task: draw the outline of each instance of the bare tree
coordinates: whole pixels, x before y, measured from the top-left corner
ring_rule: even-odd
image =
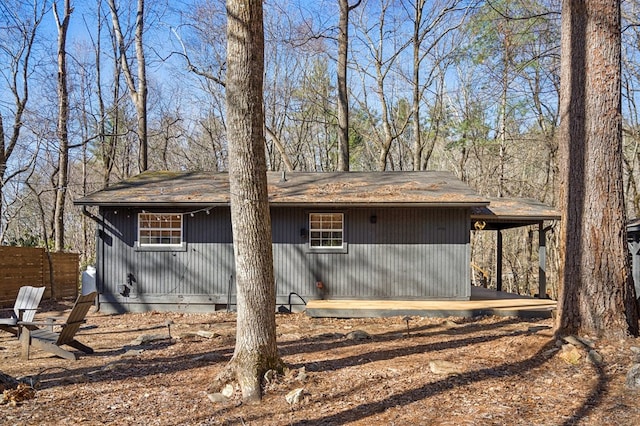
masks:
[[[271,224],[267,190],[265,148],[263,98],[264,52],[263,10],[261,0],[227,0],[227,76],[226,85],[227,131],[229,143],[229,176],[231,199],[231,213],[236,271],[237,301],[237,334],[234,354],[227,368],[218,378],[218,383],[227,381],[234,376],[240,386],[244,400],[255,401],[261,399],[261,378],[268,369],[282,369],[276,346],[275,305],[275,287],[271,238]]]
[[[425,10],[426,0],[409,0],[405,6],[412,14],[413,33],[411,38],[413,60],[411,81],[412,91],[413,170],[424,170],[432,153],[435,136],[431,141],[431,145],[427,146],[423,138],[421,105],[425,91],[432,85],[435,79],[439,76],[443,81],[445,72],[438,73],[446,55],[435,58],[434,64],[427,73],[426,77],[422,75],[421,70],[426,59],[435,51],[447,35],[461,26],[466,17],[469,6],[460,6],[461,0],[447,0],[430,4],[430,9]],[[434,112],[442,109],[442,93],[438,93],[435,102]],[[435,123],[435,129],[439,126],[440,117],[434,116],[431,121]],[[458,18],[452,19],[457,12],[462,12]],[[441,91],[445,84],[440,84]]]
[[[337,113],[338,119],[338,171],[349,171],[349,105],[347,85],[347,64],[348,42],[349,38],[348,34],[349,12],[360,5],[361,0],[358,0],[355,4],[349,5],[349,0],[339,0],[340,15],[338,29],[338,50],[337,73],[338,103],[338,109]]]
[[[594,336],[624,337],[638,334],[638,315],[626,241],[626,217],[623,198],[621,123],[621,45],[620,2],[616,0],[586,0],[579,2],[564,0],[562,8],[562,47],[560,112],[561,122],[559,131],[561,183],[560,200],[562,212],[561,233],[561,252],[564,268],[561,278],[557,332],[561,334],[579,333]]]
[[[98,105],[98,118],[97,127],[100,157],[102,161],[102,183],[105,188],[110,185],[110,179],[114,164],[115,153],[117,145],[117,139],[116,134],[118,130],[118,126],[112,126],[111,135],[107,135],[106,121],[107,119],[107,111],[102,86],[103,76],[103,70],[101,58],[102,50],[102,32],[103,28],[102,7],[102,0],[97,0],[96,9],[96,33],[94,45],[96,80],[95,84],[96,88],[96,97]],[[114,97],[113,95],[114,108],[117,108],[119,97],[119,84],[120,68],[118,59],[114,59],[114,80],[113,85]],[[117,44],[114,36],[112,39],[112,48],[115,55],[117,52]]]
[[[12,103],[8,113],[0,108],[0,219],[5,217],[5,187],[8,182],[31,167],[32,163],[21,164],[13,170],[9,172],[8,164],[18,145],[21,132],[25,123],[24,118],[29,98],[31,78],[33,71],[32,58],[35,47],[37,32],[47,9],[47,2],[33,2],[30,9],[23,8],[21,4],[10,2],[1,2],[0,7],[1,15],[7,19],[7,24],[3,29],[3,36],[7,38],[7,43],[0,44],[0,59],[5,61],[6,67],[1,68],[3,80],[7,82],[6,93],[12,97]],[[8,225],[4,220],[0,220],[3,225],[0,229],[0,241],[2,241],[4,226]],[[10,118],[10,132],[5,129],[5,118]]]
[[[393,78],[398,71],[397,66],[403,52],[410,44],[409,40],[389,42],[388,34],[400,33],[401,26],[395,16],[394,3],[390,0],[382,0],[372,8],[379,13],[377,20],[369,22],[368,9],[362,9],[359,18],[359,38],[364,50],[371,57],[358,63],[358,71],[364,88],[368,88],[371,80],[375,82],[375,100],[369,100],[368,90],[364,90],[358,100],[361,110],[366,112],[370,127],[371,139],[375,146],[376,168],[380,171],[387,170],[390,162],[389,154],[393,144],[402,134],[410,123],[411,114],[399,114],[403,99],[394,98],[397,94],[393,87],[394,83]]]
[[[137,0],[137,8],[135,28],[135,46],[137,69],[137,88],[136,81],[130,68],[127,53],[127,49],[120,23],[118,10],[115,4],[115,0],[107,0],[111,13],[112,23],[114,32],[117,42],[122,71],[131,98],[136,108],[137,120],[137,131],[140,147],[139,167],[142,172],[148,169],[148,146],[147,123],[147,96],[148,92],[147,85],[145,57],[143,45],[144,19],[144,0]]]
[[[57,78],[58,111],[57,132],[59,143],[57,181],[54,217],[54,236],[55,252],[64,250],[65,231],[64,214],[68,182],[69,144],[68,122],[69,118],[69,95],[67,83],[67,56],[66,47],[69,22],[72,11],[70,0],[64,0],[64,10],[62,19],[58,12],[57,1],[52,4],[58,32],[57,47],[57,63],[58,67]]]

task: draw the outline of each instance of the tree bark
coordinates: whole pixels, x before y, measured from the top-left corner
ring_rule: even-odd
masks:
[[[227,130],[229,149],[229,177],[231,197],[231,213],[236,271],[237,301],[237,331],[235,351],[228,367],[233,373],[240,386],[244,401],[258,401],[261,397],[261,378],[268,369],[281,369],[281,363],[277,351],[275,329],[275,283],[274,279],[270,214],[267,191],[263,99],[264,47],[262,0],[227,0],[227,80],[226,84]]]
[[[638,316],[626,242],[626,219],[623,196],[621,114],[621,44],[620,3],[615,0],[588,0],[578,1],[564,0],[562,10],[562,47],[559,149],[561,177],[560,200],[562,214],[560,242],[564,268],[561,277],[556,330],[558,334],[587,334],[594,337],[621,337],[638,334]]]

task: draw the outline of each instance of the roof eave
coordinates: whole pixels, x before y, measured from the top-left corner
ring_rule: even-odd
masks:
[[[472,214],[471,217],[472,220],[480,220],[496,222],[538,222],[547,220],[552,221],[557,221],[562,219],[559,215],[551,215],[529,216],[505,215],[478,215]]]
[[[288,207],[303,207],[326,208],[356,207],[379,208],[383,208],[387,207],[391,208],[396,207],[441,207],[464,208],[468,208],[488,205],[488,202],[303,202],[305,203],[297,202],[271,202],[271,206]]]
[[[149,208],[160,207],[164,208],[168,207],[177,208],[197,208],[214,207],[229,206],[229,202],[215,202],[211,203],[197,202],[125,202],[97,202],[77,200],[72,203],[77,206],[89,207],[93,206],[100,207],[112,207],[135,208]]]
[[[285,207],[326,208],[338,208],[361,207],[373,208],[416,207],[433,207],[466,208],[487,206],[490,203],[482,201],[475,202],[369,202],[365,203],[351,202],[270,202],[270,206]],[[198,202],[94,202],[90,201],[76,200],[73,205],[80,206],[85,206],[135,208],[181,208],[204,207],[216,207],[229,206],[229,202],[216,202],[212,203]]]

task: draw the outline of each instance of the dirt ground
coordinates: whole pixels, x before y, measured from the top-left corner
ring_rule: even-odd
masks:
[[[496,317],[436,319],[413,317],[408,324],[399,317],[376,319],[314,319],[302,314],[277,314],[278,349],[289,370],[266,384],[262,404],[242,404],[236,394],[219,402],[211,401],[209,384],[233,354],[236,316],[232,313],[192,314],[158,313],[113,315],[91,312],[77,339],[96,349],[93,355],[82,355],[77,362],[64,360],[35,349],[29,362],[21,359],[19,342],[7,333],[0,333],[0,372],[32,381],[35,391],[33,399],[0,405],[0,424],[13,425],[359,425],[640,425],[640,393],[625,388],[625,374],[637,359],[638,339],[623,341],[595,341],[592,346],[604,359],[589,362],[586,349],[578,344],[575,357],[567,357],[553,337],[550,320],[526,320]],[[67,302],[53,306],[36,317],[64,316],[71,303]],[[299,401],[290,405],[285,396],[298,389]],[[173,321],[168,338],[167,320]]]

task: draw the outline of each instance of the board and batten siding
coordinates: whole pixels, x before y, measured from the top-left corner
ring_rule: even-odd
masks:
[[[293,291],[305,298],[350,299],[451,299],[468,300],[470,295],[469,213],[467,209],[407,208],[379,209],[355,208],[349,209],[321,210],[284,209],[272,208],[272,217],[274,256],[278,295],[282,297]],[[314,252],[308,248],[308,240],[301,235],[308,227],[308,213],[327,211],[343,212],[345,216],[344,237],[347,244],[346,253]],[[319,281],[323,283],[323,289],[319,290],[315,284]]]
[[[97,282],[101,305],[106,311],[123,312],[134,312],[155,310],[192,311],[210,311],[215,309],[215,305],[228,304],[230,282],[233,286],[234,262],[229,208],[212,208],[208,215],[204,211],[193,214],[183,214],[183,238],[186,243],[184,249],[167,251],[148,250],[137,248],[139,209],[101,209],[103,224],[99,225],[98,238]],[[173,209],[155,209],[159,213],[176,213]],[[122,285],[126,285],[130,291],[125,295],[121,294]],[[236,291],[231,287],[233,300]]]
[[[392,300],[445,299],[467,300],[470,296],[469,208],[369,208],[321,209],[272,207],[272,231],[277,304],[287,305],[292,292],[304,299],[388,299]],[[183,215],[185,250],[167,251],[147,251],[136,248],[138,209],[101,209],[103,224],[99,226],[97,280],[102,305],[108,311],[144,311],[148,310],[205,311],[235,301],[234,264],[229,208],[218,207],[209,211]],[[310,250],[308,240],[309,212],[344,212],[344,237],[346,249],[339,252]],[[129,286],[129,295],[119,294],[123,284]],[[291,297],[292,304],[302,303],[299,297]],[[323,282],[323,288],[319,289],[316,282]],[[160,213],[173,213],[166,210],[155,210]]]

